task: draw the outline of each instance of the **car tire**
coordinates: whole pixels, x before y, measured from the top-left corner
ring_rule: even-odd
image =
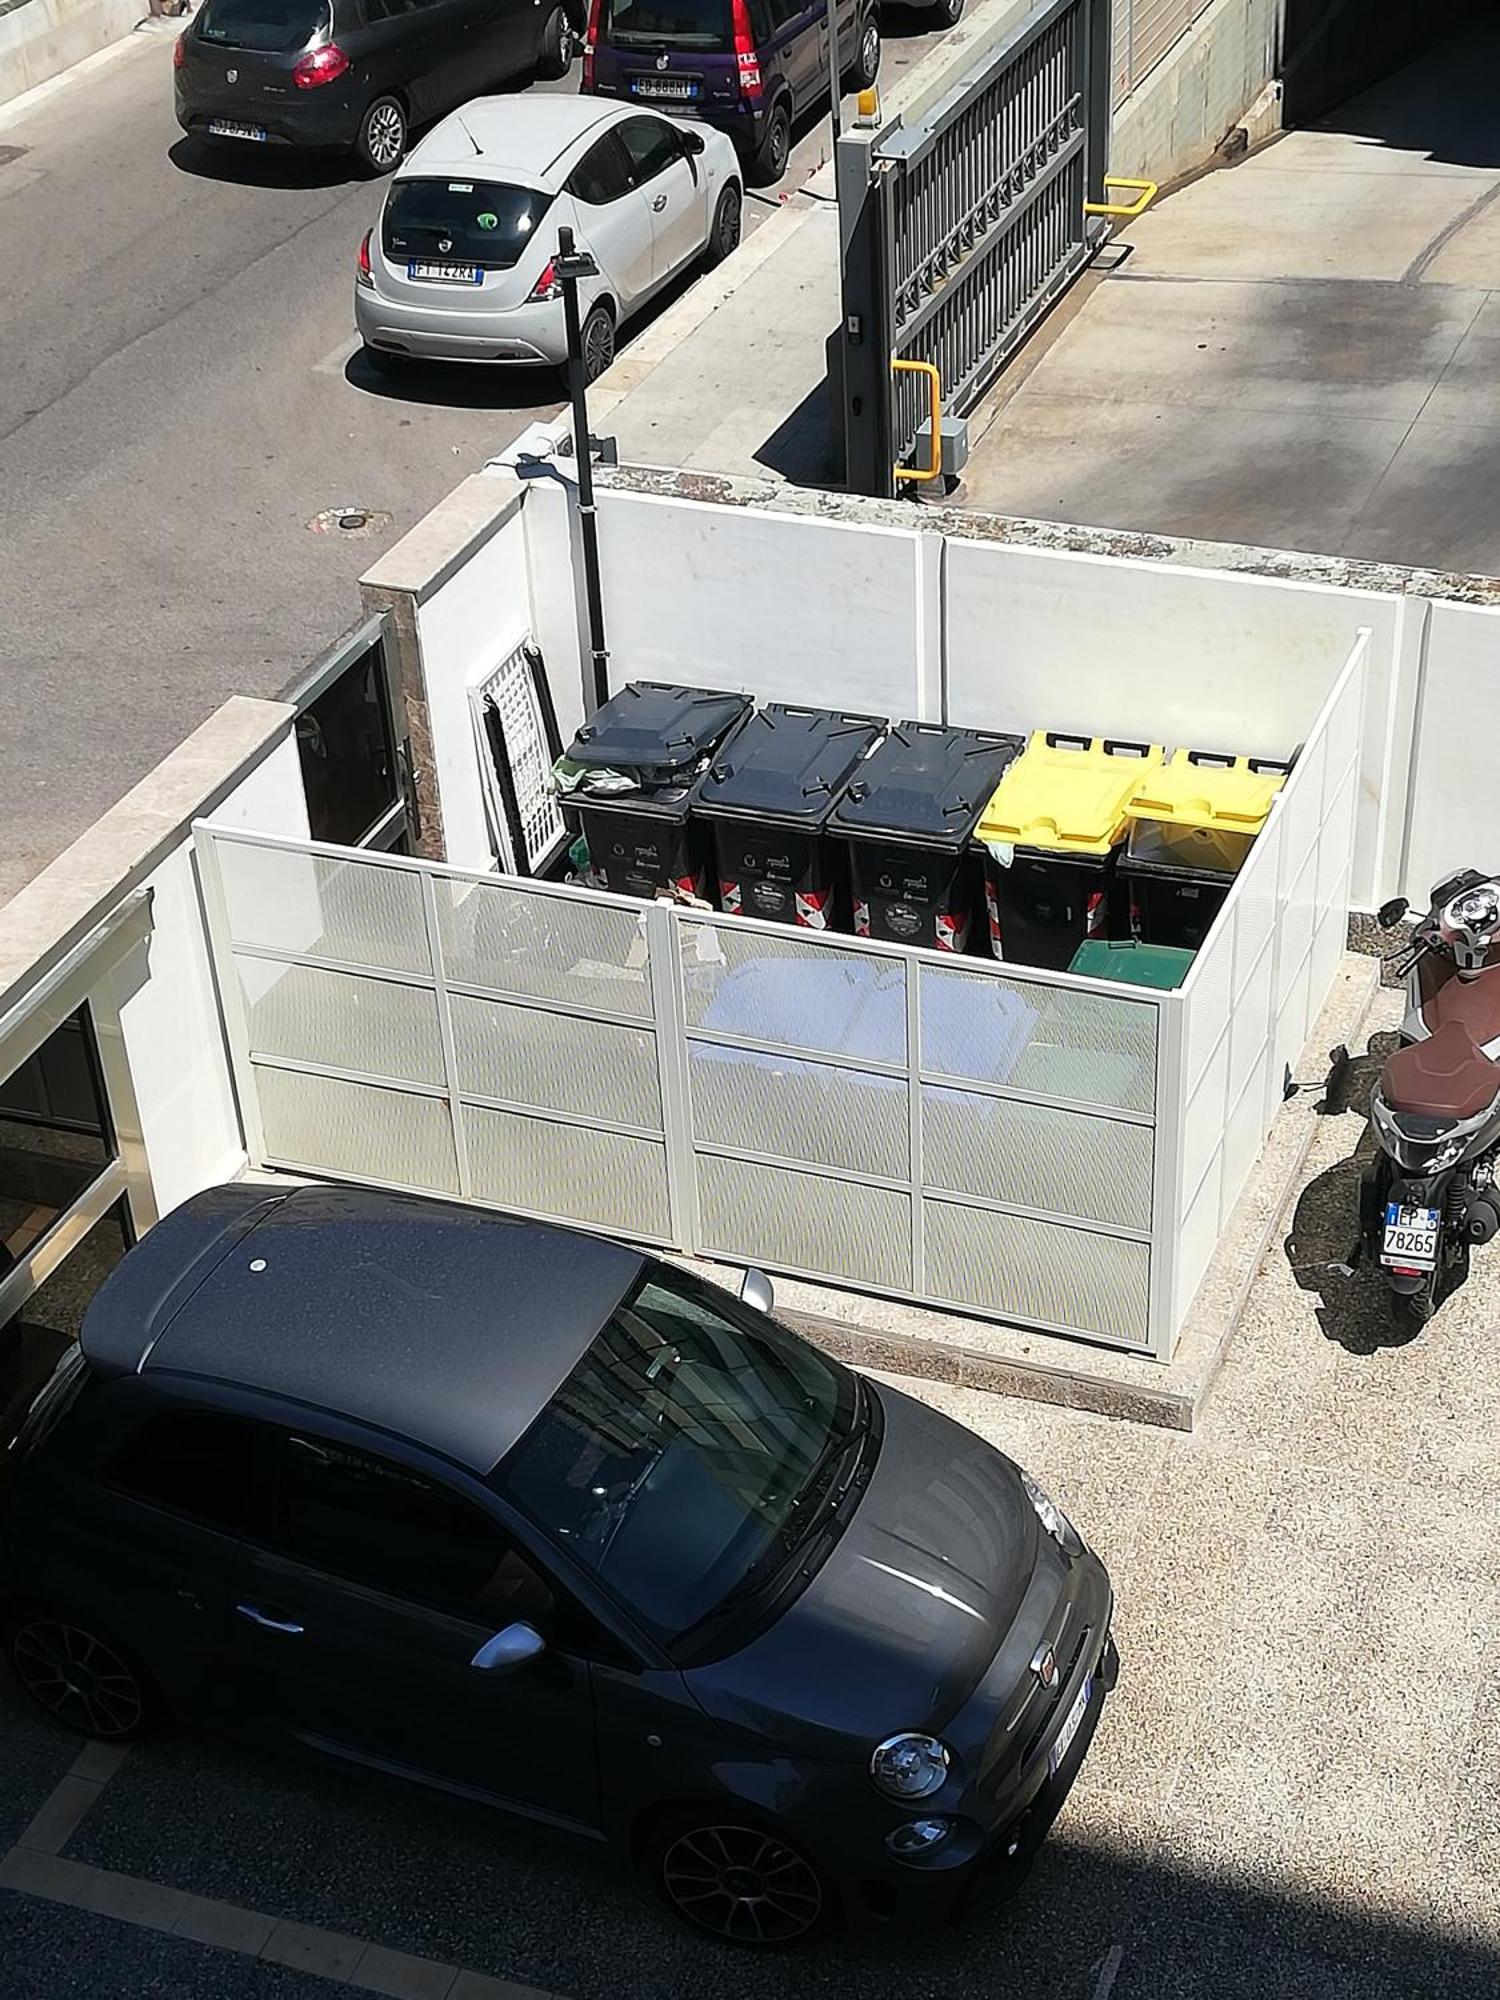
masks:
[[[574,41],[572,28],[566,7],[559,5],[554,8],[543,28],[539,53],[535,67],[536,75],[543,80],[559,80],[567,75],[572,63]]]
[[[956,25],[963,15],[966,0],[935,0],[930,10],[935,21],[944,28]]]
[[[791,117],[787,101],[783,98],[772,109],[763,135],[753,155],[752,166],[756,180],[765,186],[780,180],[786,172],[791,148]]]
[[[742,228],[742,197],[738,185],[730,184],[722,190],[716,207],[713,225],[703,256],[703,269],[711,270],[723,263],[740,244]]]
[[[74,1733],[100,1741],[125,1743],[146,1734],[158,1718],[157,1697],[146,1675],[117,1644],[84,1621],[42,1606],[14,1613],[5,1624],[4,1651],[12,1672],[34,1706]]]
[[[368,174],[379,176],[392,172],[406,155],[409,133],[405,111],[394,95],[377,97],[367,108],[361,121],[355,144],[355,151],[362,167]]]
[[[780,1828],[730,1804],[718,1810],[672,1813],[652,1827],[644,1856],[656,1891],[682,1923],[726,1942],[757,1949],[784,1949],[810,1942],[827,1923],[832,1900],[820,1872],[803,1850]]]
[[[854,62],[846,74],[847,87],[855,91],[862,91],[873,87],[878,77],[880,64],[881,46],[879,26],[873,10],[863,18],[859,28]]]
[[[597,380],[612,363],[615,357],[615,322],[609,308],[602,303],[595,305],[586,318],[581,329],[581,347],[583,352],[585,381],[591,383]]]

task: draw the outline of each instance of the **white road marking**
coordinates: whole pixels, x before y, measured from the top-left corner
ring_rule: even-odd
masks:
[[[1111,1947],[1103,1962],[1099,1977],[1091,2000],[1109,2000],[1123,1960],[1123,1948],[1118,1944]]]

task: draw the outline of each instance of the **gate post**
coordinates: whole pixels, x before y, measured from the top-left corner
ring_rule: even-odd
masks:
[[[1086,8],[1085,33],[1082,38],[1084,70],[1083,87],[1085,103],[1085,201],[1099,203],[1106,199],[1104,180],[1109,168],[1112,85],[1112,0],[1082,0]]]
[[[840,332],[842,355],[841,388],[845,481],[849,491],[880,498],[894,497],[891,402],[892,309],[888,227],[889,175],[873,158],[874,134],[862,132],[841,136],[836,149],[836,182],[840,212],[842,321]]]

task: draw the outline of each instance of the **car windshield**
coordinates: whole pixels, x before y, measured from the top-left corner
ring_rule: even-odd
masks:
[[[732,0],[606,0],[607,15],[605,41],[628,45],[665,46],[724,53],[733,49]]]
[[[383,218],[383,245],[387,256],[398,262],[413,256],[435,256],[490,269],[513,267],[527,249],[554,199],[551,194],[517,186],[481,181],[412,178],[397,181],[390,190]]]
[[[211,43],[266,53],[291,53],[302,50],[330,25],[329,8],[318,0],[206,0],[198,19],[198,38]]]
[[[780,1550],[801,1539],[819,1509],[798,1504],[825,1488],[824,1469],[843,1458],[843,1441],[854,1433],[859,1390],[851,1373],[774,1323],[685,1276],[646,1278],[611,1318],[551,1401],[494,1474],[495,1485],[603,1583],[659,1641],[669,1645],[701,1623]]]

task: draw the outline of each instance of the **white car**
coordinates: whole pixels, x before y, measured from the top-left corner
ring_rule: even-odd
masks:
[[[442,120],[395,172],[377,225],[361,244],[354,297],[356,325],[371,365],[387,373],[414,359],[564,366],[567,355],[561,287],[554,270],[559,226],[571,226],[577,247],[592,252],[599,274],[580,283],[583,350],[590,380],[611,363],[620,326],[681,272],[721,262],[739,242],[743,194],[741,170],[729,139],[707,126],[591,97],[540,95],[478,98]]]

